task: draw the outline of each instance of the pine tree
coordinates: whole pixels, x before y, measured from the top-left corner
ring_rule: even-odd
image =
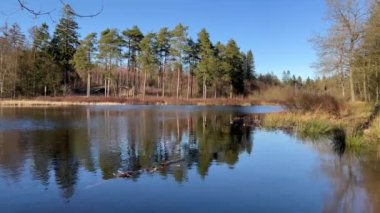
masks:
[[[234,40],[229,40],[229,41],[226,46],[226,59],[225,59],[229,67],[228,71],[230,75],[231,85],[234,93],[238,95],[244,93],[244,76],[243,63],[239,48]]]
[[[200,59],[200,47],[199,43],[195,42],[190,38],[188,40],[188,45],[187,43],[188,48],[185,51],[184,63],[188,64],[189,70],[189,75],[190,81],[188,81],[188,87],[187,98],[192,97],[193,95],[193,79],[195,75],[195,71],[199,63]]]
[[[211,84],[213,75],[216,69],[216,59],[213,47],[209,37],[209,33],[205,30],[207,29],[202,29],[198,34],[198,42],[200,46],[200,62],[198,65],[196,75],[199,82],[201,82],[202,94],[203,92],[202,96],[205,100],[207,97],[207,87]]]
[[[253,52],[250,50],[249,50],[246,55],[246,57],[244,63],[244,70],[245,74],[244,75],[245,80],[251,81],[255,79],[255,62]]]
[[[172,36],[170,54],[172,58],[174,70],[178,71],[177,72],[177,76],[176,95],[177,99],[179,98],[181,73],[182,73],[183,69],[183,62],[185,54],[185,52],[188,48],[187,44],[188,44],[187,32],[188,28],[188,27],[183,26],[182,24],[178,24],[174,29],[172,32]]]
[[[34,95],[39,94],[44,94],[53,93],[54,96],[56,92],[62,79],[62,76],[55,62],[51,53],[50,44],[49,26],[44,22],[40,27],[37,27],[32,30],[33,44],[32,50],[33,54],[33,72],[30,77],[31,78],[26,77],[27,81],[32,82],[32,89],[29,91],[34,91]]]
[[[77,31],[79,27],[75,19],[74,12],[70,5],[66,4],[63,9],[63,13],[56,27],[51,43],[52,52],[54,56],[56,63],[60,65],[63,75],[64,93],[68,92],[68,87],[76,76],[74,72],[74,69],[71,63],[71,61],[79,44],[79,35]]]
[[[128,51],[127,58],[128,56],[128,72],[132,71],[134,73],[133,76],[133,83],[132,81],[133,87],[133,93],[134,97],[136,95],[138,83],[136,77],[138,73],[137,72],[137,61],[138,53],[140,49],[140,43],[144,36],[143,34],[137,26],[134,26],[130,29],[128,29],[122,32],[122,33],[125,38]],[[129,80],[128,78],[127,81]]]
[[[118,65],[118,63],[122,56],[122,48],[124,44],[124,42],[116,29],[107,29],[102,32],[101,31],[101,36],[98,43],[98,47],[99,51],[98,58],[103,64],[104,67],[106,71],[104,78],[105,95],[107,98],[110,94],[110,92],[112,73],[113,68]]]
[[[215,45],[215,52],[217,59],[216,70],[213,77],[214,81],[213,82],[215,91],[214,92],[214,96],[216,99],[218,91],[219,89],[219,94],[223,93],[220,91],[228,91],[229,89],[230,78],[229,71],[229,66],[226,61],[226,46],[219,42]],[[222,94],[224,95],[228,94],[226,93],[227,94]]]
[[[92,33],[88,35],[87,35],[80,45],[77,49],[76,53],[74,55],[73,63],[79,75],[82,79],[86,78],[87,80],[87,97],[91,96],[90,95],[91,79],[91,71],[93,68],[94,64],[93,59],[94,61],[94,55],[96,50],[96,33]]]
[[[166,96],[165,95],[165,73],[167,65],[168,59],[170,53],[172,34],[169,30],[168,28],[162,28],[157,35],[157,52],[159,56],[160,69],[159,70],[159,75],[158,79],[160,79],[161,77],[162,87],[161,85],[162,91],[162,97]],[[157,86],[160,86],[159,82]]]
[[[158,65],[158,60],[156,56],[156,49],[157,43],[155,34],[151,33],[148,33],[140,43],[140,53],[138,57],[138,61],[144,73],[143,88],[143,99],[145,99],[146,89],[147,79],[147,75],[148,73],[152,73],[157,69]]]

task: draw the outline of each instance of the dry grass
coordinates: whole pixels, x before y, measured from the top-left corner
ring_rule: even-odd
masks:
[[[294,89],[287,87],[278,86],[274,86],[272,87],[266,88],[262,88],[258,91],[255,91],[250,97],[250,98],[264,101],[272,101],[274,100],[281,103],[285,103],[288,98],[294,95]]]
[[[286,104],[287,108],[292,111],[310,112],[321,113],[327,113],[335,116],[339,116],[340,114],[341,108],[341,104],[334,97],[327,95],[321,95],[304,93],[300,93],[287,99]]]
[[[183,98],[178,99],[174,98],[148,97],[144,99],[140,98],[110,97],[93,96],[89,98],[82,96],[68,96],[64,97],[40,97],[32,99],[8,100],[0,100],[0,106],[5,107],[5,106],[12,107],[51,106],[66,106],[89,105],[118,105],[123,104],[128,105],[234,105],[241,106],[264,105],[280,105],[282,102],[274,101],[261,101],[256,99],[248,98],[238,98],[228,99],[224,98],[210,99],[203,100],[205,99],[193,98],[189,99]]]
[[[267,114],[264,119],[264,127],[273,129],[278,128],[292,128],[298,134],[307,135],[313,138],[317,138],[317,136],[329,134],[334,129],[342,129],[346,134],[347,141],[348,146],[356,147],[361,146],[371,139],[373,141],[375,140],[380,141],[380,117],[378,117],[368,131],[364,136],[359,127],[366,121],[371,114],[374,108],[371,104],[357,102],[355,103],[345,104],[340,112],[340,116],[336,116],[332,114],[322,111],[308,112],[298,111],[279,113]]]
[[[369,129],[364,131],[364,135],[367,140],[373,142],[380,142],[380,116],[378,116],[373,122]]]

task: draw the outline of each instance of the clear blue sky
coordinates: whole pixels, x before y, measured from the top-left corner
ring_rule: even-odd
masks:
[[[325,12],[324,0],[103,0],[104,10],[98,17],[77,19],[80,27],[80,34],[84,36],[91,32],[100,32],[108,27],[123,30],[137,24],[143,32],[157,31],[164,26],[173,27],[180,22],[190,27],[189,35],[194,38],[203,27],[207,29],[211,35],[213,42],[219,41],[226,42],[231,38],[235,39],[243,51],[252,49],[255,55],[257,73],[275,72],[280,78],[283,70],[288,70],[297,75],[315,77],[315,72],[310,66],[315,60],[315,52],[308,40],[316,33],[323,32],[327,25],[323,20]],[[18,22],[25,32],[32,26],[45,21],[50,25],[55,25],[48,16],[35,19],[25,11],[19,11],[17,0],[1,0],[0,15],[0,21],[2,25],[5,21],[9,23]],[[58,0],[23,0],[29,7],[44,11],[56,9],[51,15],[56,22],[59,18],[61,6]],[[102,4],[102,0],[67,0],[79,14],[90,14],[98,11]]]

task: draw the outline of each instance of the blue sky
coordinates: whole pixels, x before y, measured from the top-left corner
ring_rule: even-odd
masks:
[[[232,38],[236,40],[240,46],[242,51],[253,50],[255,56],[257,72],[261,73],[272,72],[280,76],[283,70],[288,70],[297,75],[315,77],[315,72],[310,66],[316,60],[315,52],[308,40],[316,33],[322,33],[328,24],[324,21],[325,7],[324,0],[103,0],[104,10],[100,15],[93,18],[85,18],[77,19],[80,27],[80,33],[83,37],[90,32],[100,32],[108,27],[123,30],[137,24],[144,33],[152,31],[156,31],[165,26],[172,28],[179,22],[189,26],[189,35],[194,38],[201,29],[205,28],[209,31],[213,42],[219,41],[226,42]],[[16,0],[1,0],[0,15],[0,23],[11,23],[18,22],[25,32],[32,26],[45,21],[51,26],[56,24],[48,17],[40,17],[36,19],[26,12],[21,10]],[[53,20],[58,21],[61,7],[59,0],[23,0],[27,5],[34,9],[43,11],[54,10],[52,14]],[[79,14],[90,14],[96,12],[102,6],[102,0],[67,0]]]

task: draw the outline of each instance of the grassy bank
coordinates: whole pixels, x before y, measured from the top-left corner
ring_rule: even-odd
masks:
[[[234,99],[219,98],[215,99],[181,98],[180,99],[172,98],[148,97],[144,99],[140,98],[109,97],[89,97],[89,98],[81,96],[68,96],[64,97],[55,97],[26,99],[10,100],[0,100],[0,107],[24,107],[47,106],[67,106],[90,105],[209,105],[242,106],[265,105],[279,105],[284,104],[280,101],[275,100],[271,101],[265,101],[249,98],[232,98]]]
[[[348,147],[359,147],[372,142],[376,139],[380,139],[380,117],[376,118],[376,119],[369,128],[364,125],[368,122],[368,118],[373,114],[374,106],[366,103],[352,103],[348,104],[345,104],[340,107],[339,113],[330,113],[324,110],[308,110],[304,111],[299,109],[286,112],[270,114],[266,115],[264,121],[264,128],[274,129],[283,128],[287,129],[291,128],[295,133],[302,137],[306,137],[316,139],[327,136],[333,133],[333,131],[338,129],[344,131],[346,135],[346,143]]]

